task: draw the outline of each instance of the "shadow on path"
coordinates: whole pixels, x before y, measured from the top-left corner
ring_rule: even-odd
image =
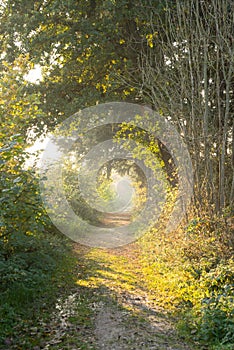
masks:
[[[184,350],[195,349],[195,346],[191,347],[179,338],[174,326],[171,321],[170,317],[165,310],[155,305],[148,299],[148,295],[144,285],[138,260],[138,253],[137,246],[133,244],[124,248],[120,248],[111,250],[91,249],[79,245],[75,245],[75,250],[79,261],[82,265],[80,271],[78,266],[77,274],[78,278],[76,283],[78,287],[88,288],[92,295],[92,299],[89,306],[93,311],[92,316],[94,340],[95,349],[106,350],[138,350],[142,349],[179,350]]]

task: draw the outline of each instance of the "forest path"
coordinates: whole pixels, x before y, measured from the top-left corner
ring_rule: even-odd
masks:
[[[154,350],[192,350],[196,347],[188,345],[179,337],[176,331],[174,322],[166,311],[158,306],[153,300],[153,295],[145,288],[139,260],[139,247],[135,244],[116,249],[110,250],[88,248],[75,243],[74,248],[77,258],[77,267],[74,293],[65,300],[61,300],[60,305],[57,306],[57,316],[53,316],[54,327],[57,331],[53,338],[49,340],[43,349],[69,349],[73,350],[84,349],[107,350],[139,350],[143,349]]]

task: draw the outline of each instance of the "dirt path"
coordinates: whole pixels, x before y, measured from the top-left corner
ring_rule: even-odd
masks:
[[[73,293],[64,300],[60,300],[52,317],[52,324],[48,326],[55,329],[53,336],[48,339],[43,349],[67,349],[76,350],[80,349],[111,350],[139,350],[143,349],[158,350],[194,350],[195,346],[190,346],[178,337],[175,326],[166,311],[162,309],[154,303],[152,296],[145,288],[138,260],[138,247],[133,245],[123,249],[109,250],[91,249],[78,245],[74,245],[77,256],[77,266],[75,286]]]
[[[146,301],[134,296],[128,295],[125,299],[123,305],[125,304],[127,309],[130,305],[132,309],[143,311],[141,317],[133,317],[131,312],[128,310],[122,310],[115,306],[102,303],[96,316],[96,326],[95,330],[98,344],[98,349],[103,350],[126,350],[153,349],[181,350],[184,349],[192,349],[179,339],[169,320],[165,319],[162,314],[153,308],[148,306]]]
[[[109,298],[99,303],[98,307],[95,314],[95,332],[99,350],[131,350],[148,349],[175,350],[190,349],[190,347],[185,345],[178,337],[175,330],[166,313],[165,310],[161,309],[149,300],[149,296],[147,292],[144,288],[138,258],[138,252],[136,247],[133,246],[128,248],[102,252],[105,263],[103,266],[104,270],[110,268],[114,270],[114,266],[117,271],[112,271],[112,275],[105,274],[101,282],[111,290]],[[114,298],[117,302],[112,302]]]
[[[109,213],[105,213],[104,217],[100,220],[103,226],[104,225],[106,227],[115,227],[122,226],[130,224],[132,218],[130,213],[126,212],[124,212],[120,214]]]

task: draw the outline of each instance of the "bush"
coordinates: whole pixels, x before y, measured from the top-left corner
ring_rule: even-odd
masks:
[[[228,343],[234,343],[234,270],[234,264],[232,260],[219,263],[216,268],[213,269],[202,278],[202,284],[205,286],[208,296],[202,300],[201,307],[201,314],[198,323],[198,328],[199,332],[198,335],[201,340],[208,341],[214,343],[218,341],[223,344]]]
[[[0,150],[1,154],[0,171],[0,185],[2,192],[1,203],[0,226],[0,291],[1,295],[0,306],[0,345],[4,344],[4,339],[15,334],[15,327],[25,323],[30,323],[41,317],[45,307],[49,308],[56,301],[58,289],[66,283],[71,283],[66,279],[71,279],[69,272],[71,262],[68,256],[71,256],[67,240],[53,228],[41,202],[38,180],[35,173],[31,170],[25,170],[23,166],[26,157],[23,140],[18,134],[7,140]]]
[[[140,240],[142,251],[142,263],[147,285],[154,295],[154,299],[171,310],[178,318],[178,327],[182,333],[188,337],[205,344],[218,349],[229,349],[229,345],[234,343],[234,264],[232,256],[231,234],[226,225],[225,218],[211,218],[204,214],[204,218],[194,219],[185,228],[166,235],[161,227],[153,230]]]

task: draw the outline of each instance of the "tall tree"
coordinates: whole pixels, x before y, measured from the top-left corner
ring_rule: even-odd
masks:
[[[171,120],[177,127],[190,149],[194,164],[195,186],[196,201],[198,206],[208,205],[211,211],[220,211],[233,204],[233,122],[234,61],[233,18],[234,3],[229,0],[213,0],[209,2],[178,0],[171,7],[171,2],[167,0],[163,17],[156,11],[147,11],[149,25],[150,23],[152,43],[146,50],[142,50],[139,56],[140,80],[129,74],[127,81],[143,95],[143,99]]]

